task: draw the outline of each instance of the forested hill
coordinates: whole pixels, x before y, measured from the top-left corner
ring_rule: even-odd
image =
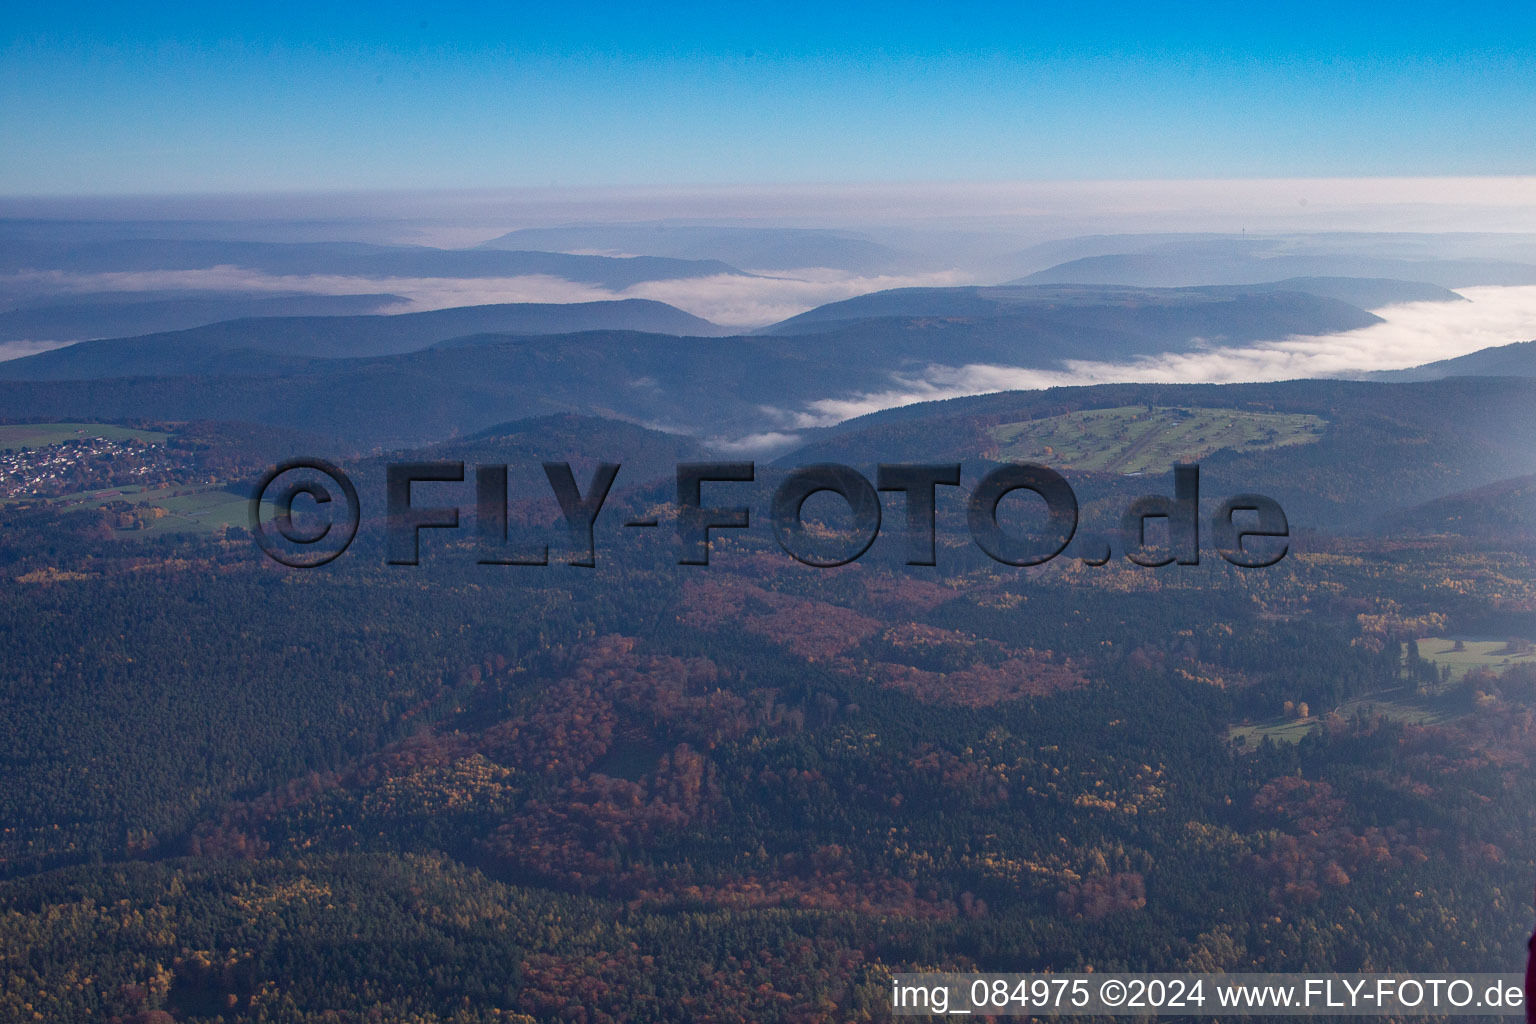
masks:
[[[952,315],[879,316],[825,321],[816,332],[710,338],[606,329],[547,335],[493,325],[512,321],[554,331],[576,319],[667,320],[675,330],[694,323],[687,315],[655,303],[620,302],[574,307],[481,307],[388,317],[252,320],[147,338],[93,342],[0,365],[1,416],[52,418],[236,419],[334,434],[370,446],[420,444],[524,416],[566,412],[632,420],[690,434],[707,442],[773,435],[830,417],[823,403],[862,402],[974,364],[1060,371],[1072,360],[1121,360],[1369,325],[1377,318],[1339,300],[1292,292],[1223,295],[1191,290],[1059,289],[1048,303],[1032,290],[945,289],[882,293],[874,309],[949,310]],[[340,358],[359,351],[395,354]]]
[[[1207,480],[1240,490],[1257,490],[1282,500],[1302,521],[1317,525],[1367,524],[1392,510],[1536,469],[1529,438],[1536,435],[1536,379],[1458,379],[1401,385],[1321,380],[1229,385],[1108,385],[993,394],[917,404],[875,413],[807,434],[806,442],[781,462],[842,461],[861,465],[884,461],[950,461],[1018,458],[1099,471],[1165,473],[1177,459],[1197,459]]]
[[[44,381],[146,376],[182,376],[301,365],[307,360],[390,355],[417,351],[456,337],[489,333],[540,335],[595,330],[627,330],[709,337],[723,332],[715,325],[663,303],[640,299],[579,303],[520,303],[448,308],[423,312],[354,316],[284,316],[240,319],[172,333],[86,342],[24,358],[0,362],[0,379]]]
[[[1276,339],[1292,334],[1324,334],[1376,324],[1380,319],[1336,295],[1313,292],[1304,287],[1192,288],[1165,289],[1066,284],[944,288],[907,288],[876,292],[824,305],[763,329],[760,333],[795,334],[847,328],[864,321],[939,319],[969,321],[1001,318],[1020,323],[1052,324],[1069,322],[1083,329],[1149,336],[1165,344],[1178,338],[1173,348],[1182,348],[1193,337],[1221,343]],[[1106,351],[1101,358],[1119,354]]]
[[[1536,342],[1527,341],[1482,349],[1463,356],[1433,362],[1402,370],[1382,371],[1367,375],[1371,379],[1395,381],[1424,381],[1456,376],[1500,376],[1529,377],[1536,376]]]

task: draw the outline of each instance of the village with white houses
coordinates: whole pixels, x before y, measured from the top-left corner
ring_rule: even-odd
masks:
[[[169,467],[164,444],[146,442],[133,438],[81,437],[35,447],[0,449],[0,499],[51,498],[95,487],[144,482]]]

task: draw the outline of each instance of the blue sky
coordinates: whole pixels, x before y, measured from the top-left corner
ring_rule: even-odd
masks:
[[[0,194],[36,194],[678,184],[1519,174],[1536,172],[1535,4],[1005,5],[946,11],[935,5],[520,5],[206,4],[52,4],[10,9],[0,31]]]

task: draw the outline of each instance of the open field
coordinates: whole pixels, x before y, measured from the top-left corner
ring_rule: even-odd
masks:
[[[1003,446],[1000,458],[1033,460],[1052,465],[1103,472],[1130,473],[1167,470],[1175,461],[1191,461],[1224,449],[1257,450],[1317,442],[1326,427],[1326,421],[1315,415],[1185,407],[1132,406],[1075,412],[1036,420],[1000,425],[992,433]]]
[[[1536,647],[1520,653],[1510,651],[1508,640],[1462,640],[1462,650],[1456,650],[1456,638],[1430,637],[1417,639],[1420,656],[1438,666],[1450,666],[1452,681],[1459,680],[1472,668],[1486,668],[1497,672],[1516,664],[1536,663]]]
[[[34,448],[57,444],[64,441],[91,438],[103,438],[111,440],[137,439],[149,443],[161,443],[170,436],[166,433],[132,428],[110,424],[64,423],[0,425],[0,451],[10,448]]]
[[[1379,716],[1412,725],[1432,725],[1447,722],[1465,713],[1464,709],[1456,707],[1442,694],[1417,695],[1407,688],[1397,688],[1351,699],[1334,710],[1348,720],[1359,712],[1371,717]],[[1321,715],[1315,714],[1305,719],[1279,718],[1270,721],[1229,726],[1228,741],[1244,737],[1248,748],[1253,749],[1267,736],[1273,742],[1297,742],[1321,726]]]
[[[1279,719],[1271,722],[1230,726],[1228,730],[1228,741],[1235,741],[1240,737],[1245,738],[1247,747],[1251,749],[1258,746],[1266,736],[1274,743],[1287,742],[1296,743],[1322,725],[1318,717],[1310,717],[1306,719]]]
[[[169,533],[192,532],[211,532],[227,525],[248,525],[248,498],[222,489],[214,489],[183,496],[152,501],[154,505],[167,509],[167,515],[150,523],[146,530],[126,532],[124,536],[150,536]]]
[[[125,501],[133,505],[143,502],[166,510],[168,514],[158,519],[147,521],[147,529],[117,531],[115,535],[124,539],[137,539],[171,533],[211,532],[227,525],[248,525],[248,497],[217,487],[206,487],[186,494],[187,486],[149,489],[133,486],[63,496],[53,501],[57,504],[78,508],[103,508],[113,501]]]
[[[1369,716],[1383,716],[1391,720],[1416,725],[1440,724],[1460,716],[1465,711],[1451,706],[1444,696],[1436,695],[1418,696],[1405,689],[1363,696],[1347,701],[1336,710],[1348,719],[1360,711]]]

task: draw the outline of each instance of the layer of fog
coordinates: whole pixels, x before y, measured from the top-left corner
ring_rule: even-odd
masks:
[[[1248,232],[1335,231],[1536,231],[1536,176],[1497,177],[1297,178],[1136,181],[1057,181],[676,186],[491,190],[46,197],[0,197],[0,217],[44,220],[201,221],[197,234],[207,238],[215,225],[228,237],[277,237],[273,222],[288,222],[283,235],[316,240],[341,236],[450,246],[471,245],[517,228],[566,224],[666,220],[685,223],[858,228],[892,227],[906,233],[931,231],[1002,232],[1024,242],[1102,232],[1191,231]]]
[[[331,295],[394,293],[410,300],[387,311],[397,313],[496,303],[565,303],[641,298],[665,302],[720,325],[750,329],[774,323],[820,305],[879,290],[913,286],[945,287],[971,283],[967,275],[954,271],[898,276],[859,276],[819,267],[755,277],[723,273],[706,277],[645,281],[619,291],[541,274],[502,278],[370,278],[335,275],[274,275],[235,266],[221,266],[204,269],[137,271],[83,274],[63,271],[30,271],[6,276],[12,289],[27,287],[57,295],[104,291],[131,293],[167,289],[244,290],[252,292],[306,292]]]
[[[1254,345],[1154,356],[1123,363],[1069,360],[1057,371],[993,365],[931,366],[919,375],[892,375],[892,387],[885,391],[817,400],[798,410],[781,410],[787,428],[801,428],[831,425],[864,414],[913,403],[1004,391],[1113,383],[1228,383],[1345,376],[1373,371],[1405,368],[1462,355],[1489,347],[1536,339],[1536,287],[1480,287],[1460,289],[1469,302],[1419,302],[1386,307],[1375,311],[1385,322],[1355,330],[1320,336],[1297,336]]]
[[[0,362],[24,357],[66,346],[74,343],[69,341],[37,340],[14,340],[0,343]]]

